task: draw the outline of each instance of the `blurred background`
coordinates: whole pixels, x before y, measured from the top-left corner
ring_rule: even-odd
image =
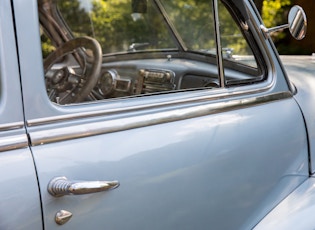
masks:
[[[264,21],[266,27],[268,28],[288,23],[287,22],[287,16],[290,9],[293,5],[297,5],[301,6],[304,10],[306,14],[308,22],[307,33],[305,38],[301,41],[297,41],[292,38],[288,30],[282,31],[284,32],[274,33],[272,36],[273,40],[275,43],[279,53],[285,55],[292,55],[296,54],[301,55],[310,55],[315,52],[315,0],[254,0],[255,3]]]

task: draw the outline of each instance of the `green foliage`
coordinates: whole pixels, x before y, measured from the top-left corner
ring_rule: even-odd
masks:
[[[127,51],[132,43],[148,44],[146,48],[156,48],[160,49],[167,48],[176,48],[170,31],[160,13],[155,7],[152,1],[147,1],[147,12],[141,14],[139,18],[135,19],[132,16],[132,9],[131,0],[93,0],[89,1],[77,0],[57,0],[59,11],[75,37],[84,36],[90,36],[96,38],[100,43],[104,53]],[[170,20],[176,29],[188,49],[197,51],[210,52],[215,52],[215,41],[213,12],[211,1],[207,0],[179,0],[175,1],[165,0],[160,1],[168,15]],[[224,48],[233,49],[234,53],[240,54],[250,54],[250,52],[240,30],[232,18],[230,14],[220,0],[219,5],[220,28],[222,35],[222,44]],[[53,46],[47,39],[43,39],[42,42],[44,57],[53,50]],[[265,8],[275,7],[270,2]],[[284,1],[275,0],[282,6]],[[271,18],[268,20],[275,20]]]
[[[74,36],[90,36],[96,38],[101,44],[104,53],[127,51],[132,43],[145,43],[153,47],[157,45],[161,48],[175,47],[169,40],[165,38],[170,38],[169,33],[165,26],[162,17],[150,6],[151,0],[148,4],[148,12],[141,15],[141,17],[136,20],[132,19],[132,13],[131,0],[96,0],[88,1],[91,5],[88,7],[82,4],[83,1],[75,0],[70,1],[59,1],[58,6],[64,19],[71,29]]]
[[[129,36],[125,34],[129,31],[123,29],[132,26],[130,22],[131,21],[130,12],[130,6],[127,1],[119,0],[121,1],[93,1],[93,10],[91,13],[91,19],[93,23],[96,38],[101,44],[105,52],[113,52],[121,50],[127,50],[129,44],[123,44],[124,38]]]
[[[263,2],[263,8],[262,15],[264,22],[267,27],[272,27],[278,24],[283,23],[284,19],[286,19],[286,15],[288,7],[291,6],[291,0],[266,0],[264,1]]]
[[[42,51],[42,55],[44,58],[48,56],[49,54],[55,50],[55,48],[52,44],[49,38],[43,33],[41,35],[41,41]]]
[[[214,31],[214,22],[212,12],[212,4],[207,0],[196,0],[176,1],[162,0],[163,5],[167,12],[171,20],[188,48],[192,50],[198,50],[205,49],[209,50],[215,48]]]
[[[234,54],[241,55],[247,55],[252,53],[249,49],[248,45],[242,34],[241,30],[235,22],[227,9],[223,4],[219,4],[219,15],[220,25],[221,39],[221,43],[223,48],[232,49]]]
[[[90,19],[89,12],[81,6],[79,1],[77,0],[73,0],[69,1],[59,0],[58,3],[58,7],[64,19],[67,23],[72,29],[73,35],[76,37],[87,35],[88,36],[92,36],[93,32],[90,27],[86,26],[90,24]]]
[[[291,0],[264,0],[263,3],[262,17],[265,25],[268,28],[280,25],[286,23],[287,23],[287,18],[288,10],[291,5]],[[285,33],[281,32],[273,35],[273,36],[276,41],[284,38],[285,37]]]

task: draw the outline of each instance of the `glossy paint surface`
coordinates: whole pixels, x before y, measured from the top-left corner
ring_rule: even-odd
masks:
[[[1,196],[0,209],[0,229],[6,230],[13,229],[34,229],[38,230],[42,229],[42,222],[41,207],[36,175],[33,162],[32,157],[28,148],[25,149],[8,151],[9,152],[0,152],[0,161],[1,165],[0,170],[0,192]]]
[[[54,216],[57,211],[63,209],[73,213],[72,219],[62,227],[65,229],[106,227],[113,229],[175,229],[202,229],[214,226],[219,229],[239,228],[253,218],[260,218],[303,181],[307,178],[307,159],[306,138],[301,117],[294,101],[289,99],[283,101],[231,112],[218,114],[119,132],[32,147],[37,167],[43,200],[45,229],[55,229]],[[64,176],[73,180],[118,180],[121,185],[117,189],[100,193],[77,196],[52,197],[46,190],[49,181],[56,176]],[[286,123],[294,120],[300,124],[289,128]],[[280,107],[283,109],[275,113],[271,113]],[[229,221],[225,220],[229,215]],[[252,130],[258,131],[253,134]]]
[[[311,177],[306,181],[283,201],[270,213],[254,228],[255,230],[270,229],[277,229],[281,230],[290,229],[314,229],[315,223],[314,217],[315,207],[315,178]]]
[[[289,78],[296,88],[297,91],[294,97],[295,97],[304,114],[308,131],[309,138],[310,144],[310,148],[311,172],[314,173],[315,171],[315,115],[315,108],[314,104],[315,92],[314,88],[315,86],[315,78],[314,74],[315,70],[315,61],[314,57],[310,56],[303,56],[297,57],[283,56],[281,59],[283,62]]]
[[[19,70],[17,53],[15,40],[13,20],[11,5],[10,1],[0,1],[0,78],[0,112],[1,116],[0,123],[0,132],[8,128],[5,127],[12,126],[16,126],[17,123],[21,126],[20,122],[23,121],[22,99],[21,96],[19,76]],[[14,96],[14,99],[10,98]]]
[[[213,229],[250,229],[296,188],[308,178],[308,146],[305,125],[300,109],[293,97],[281,98],[277,100],[241,107],[240,102],[282,93],[291,94],[285,78],[268,41],[260,40],[263,36],[257,32],[256,38],[259,42],[269,73],[267,81],[257,85],[245,87],[238,87],[210,93],[222,96],[204,99],[208,91],[161,95],[110,102],[85,104],[61,107],[49,102],[46,93],[43,74],[37,15],[37,1],[13,0],[15,15],[24,103],[26,127],[28,134],[38,177],[36,178],[33,162],[28,148],[2,153],[3,162],[12,161],[9,167],[3,167],[3,175],[11,175],[2,179],[2,184],[6,183],[11,186],[1,188],[7,200],[3,204],[10,206],[9,211],[13,212],[17,205],[23,203],[23,208],[10,217],[2,208],[0,218],[5,217],[4,229],[18,219],[23,229],[42,229],[41,220],[45,230],[58,229]],[[65,176],[71,180],[119,180],[120,186],[116,189],[94,194],[53,197],[47,191],[48,184],[55,176]],[[179,106],[198,106],[206,108],[212,103],[221,109],[213,111],[209,106],[208,112],[186,118],[180,114]],[[55,223],[55,216],[61,209],[73,213],[72,219],[61,227]],[[68,130],[64,133],[56,136],[65,138],[43,143],[37,134],[47,133],[48,138],[55,135],[52,130]],[[91,124],[103,130],[112,125],[115,129],[106,133],[91,134],[89,128]],[[142,123],[141,116],[151,116],[160,121],[155,123]],[[142,125],[136,127],[124,126],[123,118],[128,119]],[[172,120],[162,121],[152,115],[164,113],[169,117],[173,116]],[[231,104],[236,101],[235,110],[221,108],[228,100]],[[7,178],[22,183],[22,187],[15,188],[13,182]],[[1,1],[0,6],[10,7],[10,1]],[[119,112],[105,113],[97,116],[92,115],[105,110]],[[12,188],[16,190],[16,195],[8,196]],[[256,17],[252,15],[252,23],[258,23]],[[43,219],[40,210],[39,195],[41,199]],[[15,104],[18,114],[22,114],[19,107]],[[169,105],[154,107],[157,103]],[[40,187],[40,196],[37,185],[37,179]],[[107,124],[115,119],[115,124]],[[130,108],[134,108],[130,117]],[[75,132],[79,136],[71,136]],[[23,196],[30,198],[21,200]]]
[[[28,146],[28,141],[25,130],[23,112],[21,90],[18,61],[11,5],[11,1],[0,1],[0,230],[21,229],[43,229],[42,220],[40,199],[36,173],[31,152]]]

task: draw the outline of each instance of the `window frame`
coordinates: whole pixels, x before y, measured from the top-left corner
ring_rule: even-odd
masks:
[[[170,94],[153,95],[149,97],[133,98],[123,98],[115,100],[107,100],[85,103],[74,104],[63,106],[51,103],[47,96],[43,77],[44,75],[40,43],[40,38],[37,7],[37,0],[32,0],[26,4],[23,0],[14,0],[14,7],[15,21],[17,36],[17,43],[19,47],[19,53],[21,73],[25,111],[25,118],[29,129],[40,130],[42,125],[46,125],[53,126],[61,121],[68,121],[73,120],[74,124],[82,119],[98,119],[103,116],[104,120],[108,114],[115,114],[118,116],[128,116],[130,111],[154,111],[159,109],[176,110],[176,108],[183,106],[187,107],[204,103],[208,103],[213,104],[213,112],[218,111],[216,108],[222,108],[220,102],[229,100],[234,101],[246,97],[253,97],[287,91],[288,86],[278,69],[276,54],[269,48],[270,44],[262,35],[260,30],[256,24],[260,18],[249,8],[250,18],[248,23],[256,43],[262,53],[262,59],[266,66],[266,80],[255,84],[250,84],[239,87],[230,87],[219,89],[208,89],[187,91]],[[29,13],[24,13],[27,8]],[[28,57],[32,54],[32,58]]]

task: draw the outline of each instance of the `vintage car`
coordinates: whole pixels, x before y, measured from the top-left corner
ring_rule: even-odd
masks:
[[[187,229],[315,229],[315,193],[315,73],[311,57],[303,59],[284,57],[284,63],[288,63],[286,70],[271,39],[272,32],[288,28],[295,38],[302,39],[306,31],[306,16],[300,7],[294,5],[288,16],[288,24],[271,28],[265,27],[253,2],[248,0],[75,0],[0,0],[0,170],[1,176],[0,229],[29,229],[33,230],[74,229],[148,230]]]

